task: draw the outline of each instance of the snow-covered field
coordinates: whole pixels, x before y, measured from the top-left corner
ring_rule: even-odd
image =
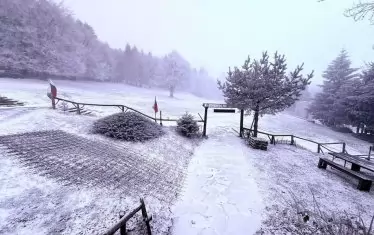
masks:
[[[175,178],[182,181],[181,191],[175,189],[177,196],[164,203],[151,189],[148,193],[135,191],[145,197],[146,204],[153,217],[153,227],[156,234],[170,233],[169,228],[173,222],[172,234],[251,234],[263,226],[262,222],[272,211],[273,205],[282,205],[285,197],[291,193],[300,198],[309,200],[311,189],[327,210],[349,210],[356,213],[359,207],[364,208],[363,215],[367,217],[374,212],[373,190],[369,193],[361,192],[355,189],[356,182],[329,169],[324,171],[317,168],[318,154],[292,146],[282,145],[269,146],[268,152],[253,150],[246,146],[232,129],[239,129],[239,114],[217,114],[209,111],[207,134],[209,138],[199,143],[195,141],[186,141],[177,135],[170,129],[165,137],[143,144],[119,143],[90,133],[91,124],[100,117],[117,112],[119,108],[103,107],[84,107],[93,111],[91,116],[78,115],[50,109],[50,102],[46,96],[48,85],[46,81],[26,80],[0,79],[0,95],[27,103],[25,107],[7,108],[0,108],[0,135],[49,130],[60,130],[80,138],[113,147],[142,160],[173,167],[181,174]],[[101,184],[66,184],[74,180],[60,181],[55,176],[45,175],[24,163],[20,159],[0,148],[0,234],[100,234],[118,219],[118,212],[136,207],[139,198],[127,193],[125,188],[114,190]],[[186,93],[176,93],[176,98],[170,99],[167,91],[138,88],[117,84],[87,82],[54,81],[59,91],[57,96],[83,102],[110,104],[124,104],[153,116],[152,109],[155,95],[164,118],[174,118],[188,112],[198,118],[198,113],[203,114],[202,102],[223,102],[202,99]],[[347,134],[338,133],[319,125],[283,113],[276,116],[265,116],[260,119],[260,129],[275,133],[292,134],[322,142],[346,142],[348,152],[366,154],[370,145]],[[301,141],[298,144],[315,152],[318,147]],[[246,117],[245,126],[250,126],[253,117]],[[100,160],[92,158],[92,165],[101,165]],[[88,168],[91,155],[84,162]],[[112,174],[121,174],[121,169]]]

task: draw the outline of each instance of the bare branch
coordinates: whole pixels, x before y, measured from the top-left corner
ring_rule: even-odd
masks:
[[[371,23],[374,23],[374,2],[360,2],[354,5],[350,8],[345,11],[345,16],[350,17],[351,17],[356,21],[358,21],[368,18]]]

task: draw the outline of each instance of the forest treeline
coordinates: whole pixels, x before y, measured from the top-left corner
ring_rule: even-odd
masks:
[[[79,80],[89,80],[121,82],[140,87],[156,87],[168,89],[172,97],[175,90],[183,90],[202,96],[215,96],[219,94],[215,79],[212,79],[204,68],[194,69],[184,57],[175,50],[163,56],[155,56],[149,52],[145,52],[133,45],[128,45],[122,49],[116,49],[99,40],[93,28],[88,24],[72,16],[68,10],[61,4],[47,0],[0,0],[0,71],[3,77],[34,77],[43,79],[52,78]]]

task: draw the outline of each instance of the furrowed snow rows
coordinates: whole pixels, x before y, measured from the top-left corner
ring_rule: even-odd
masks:
[[[25,166],[42,175],[53,178],[67,185],[79,185],[105,187],[109,189],[116,189],[134,197],[147,196],[152,196],[161,201],[167,202],[174,201],[182,186],[184,175],[184,168],[170,162],[163,161],[154,158],[146,159],[127,149],[120,149],[109,144],[80,137],[61,131],[43,131],[41,132],[34,132],[12,135],[0,136],[0,146],[17,159]]]

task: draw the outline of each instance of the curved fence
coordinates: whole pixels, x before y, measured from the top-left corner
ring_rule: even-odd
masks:
[[[319,153],[337,152],[348,153],[346,149],[346,142],[333,142],[323,143],[290,134],[278,134],[270,133],[262,131],[256,131],[261,135],[270,140],[270,144],[288,144],[297,146],[313,151],[314,149]],[[249,128],[243,128],[243,137],[247,137],[247,138],[253,134],[254,130]],[[369,155],[353,155],[352,156],[362,157],[366,157]],[[301,141],[307,144],[300,144]]]
[[[78,115],[82,114],[82,111],[85,106],[89,106],[108,107],[115,107],[119,108],[122,112],[125,112],[129,110],[137,113],[141,115],[154,121],[158,121],[162,122],[169,121],[175,122],[178,120],[176,119],[166,119],[154,117],[152,117],[137,110],[128,106],[120,104],[104,104],[88,103],[78,102],[65,99],[57,97],[53,98],[58,101],[56,103],[57,105],[59,101],[70,103],[74,106],[74,109]],[[201,120],[195,120],[198,122],[204,122],[199,113]]]

